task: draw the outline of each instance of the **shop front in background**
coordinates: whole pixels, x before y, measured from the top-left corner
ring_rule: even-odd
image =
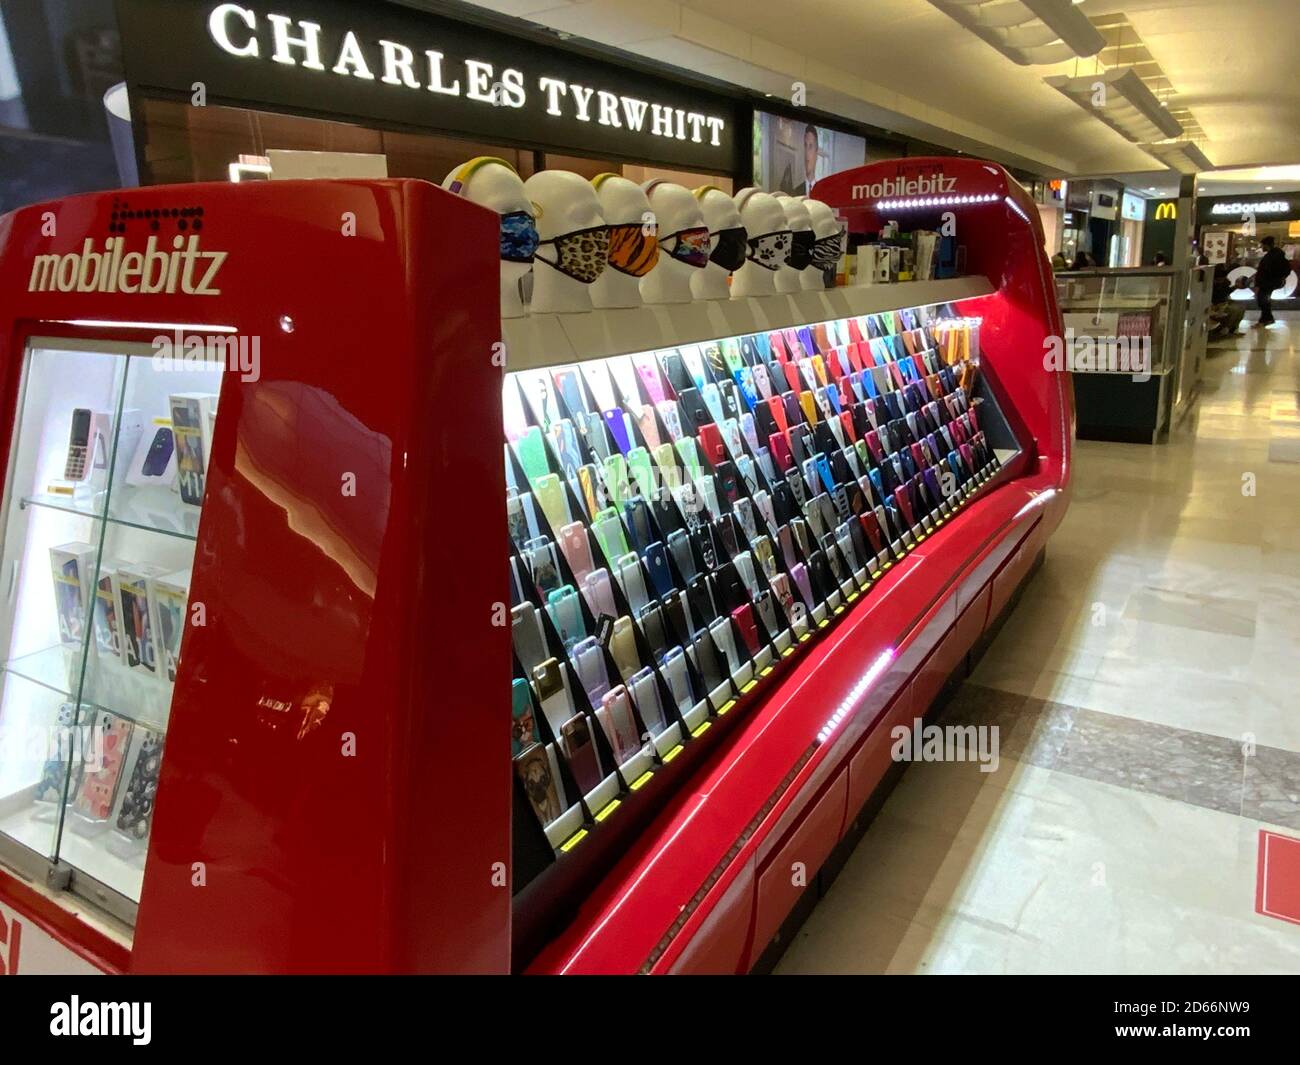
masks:
[[[747,183],[750,166],[750,110],[740,100],[604,59],[392,4],[357,5],[336,0],[287,0],[270,6],[192,0],[122,0],[119,16],[143,184],[296,176],[410,176],[439,183],[458,164],[478,155],[502,156],[525,177],[541,169],[569,169],[588,176],[612,171],[640,181],[659,176],[685,185],[714,184],[728,191]]]
[[[1273,292],[1273,300],[1284,308],[1297,306],[1298,279],[1295,267],[1300,258],[1300,190],[1243,196],[1201,198],[1197,201],[1198,247],[1213,265],[1224,264],[1227,268],[1232,300],[1253,301],[1253,280],[1256,268],[1265,251],[1261,241],[1270,235],[1294,268],[1284,284]]]

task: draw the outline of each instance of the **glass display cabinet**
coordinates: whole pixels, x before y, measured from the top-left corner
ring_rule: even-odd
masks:
[[[1204,349],[1204,313],[1188,303],[1194,287],[1198,294],[1203,286],[1199,280],[1189,281],[1188,271],[1167,267],[1098,269],[1056,273],[1057,297],[1066,334],[1062,337],[1065,366],[1074,376],[1078,438],[1153,443],[1168,430],[1177,408],[1191,398]]]
[[[31,869],[46,865],[50,882],[88,897],[129,922],[138,903],[181,643],[221,366],[160,358],[149,346],[33,338],[25,351],[3,526],[3,668],[0,679],[0,840],[11,865]]]

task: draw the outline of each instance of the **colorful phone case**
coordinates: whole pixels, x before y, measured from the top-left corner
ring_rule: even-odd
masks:
[[[83,755],[85,765],[81,783],[73,803],[74,811],[89,821],[98,822],[107,821],[112,813],[134,727],[131,722],[102,710],[95,716]]]

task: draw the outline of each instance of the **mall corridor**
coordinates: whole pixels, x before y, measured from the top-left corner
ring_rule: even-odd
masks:
[[[1300,728],[1293,672],[1300,641],[1300,368],[1300,320],[1249,330],[1209,350],[1200,402],[1161,447],[1078,442],[1073,501],[1043,566],[975,672],[948,702],[940,722],[1000,725],[1000,765],[986,774],[973,761],[911,765],[832,887],[789,947],[777,971],[789,973],[1130,973],[1293,972],[1300,968],[1300,926],[1255,912],[1260,830],[1300,830]]]

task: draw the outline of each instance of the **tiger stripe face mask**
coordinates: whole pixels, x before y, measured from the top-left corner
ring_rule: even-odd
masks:
[[[618,271],[635,278],[643,277],[653,269],[659,258],[659,243],[657,239],[657,227],[651,223],[628,223],[609,226],[608,265]]]

